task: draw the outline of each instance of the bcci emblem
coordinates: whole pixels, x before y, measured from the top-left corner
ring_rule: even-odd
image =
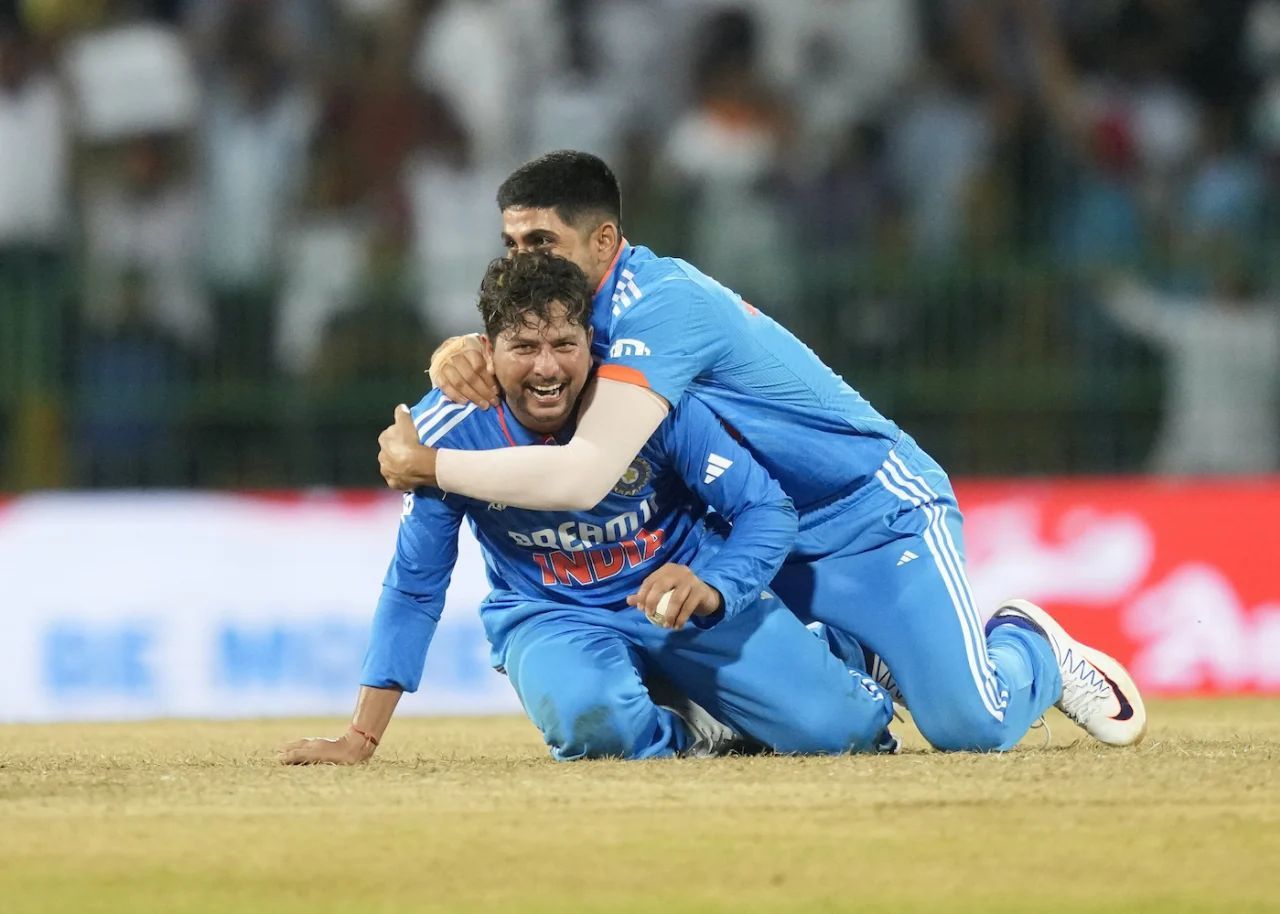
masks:
[[[652,478],[652,469],[648,462],[642,458],[636,458],[629,466],[613,489],[614,493],[630,497],[638,495],[648,484]]]

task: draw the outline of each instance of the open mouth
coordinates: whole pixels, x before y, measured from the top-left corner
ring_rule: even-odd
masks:
[[[567,387],[566,382],[552,385],[529,385],[528,389],[532,395],[535,402],[542,404],[551,404],[556,402],[560,399]]]

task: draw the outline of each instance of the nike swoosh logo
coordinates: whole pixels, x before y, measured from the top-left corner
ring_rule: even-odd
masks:
[[[1119,710],[1116,714],[1111,716],[1111,719],[1118,721],[1126,721],[1132,718],[1134,712],[1132,706],[1116,683],[1109,677],[1095,666],[1093,667],[1103,678],[1111,688],[1119,703]]]

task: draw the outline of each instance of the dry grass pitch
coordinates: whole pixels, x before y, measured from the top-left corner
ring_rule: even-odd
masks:
[[[358,769],[279,767],[271,750],[293,736],[335,732],[338,721],[168,722],[122,725],[0,726],[0,912],[36,912],[455,912],[830,912],[1280,911],[1280,700],[1154,703],[1147,742],[1135,750],[1107,750],[1077,739],[1079,732],[1054,712],[1052,746],[1028,745],[1004,756],[948,756],[925,751],[919,736],[905,727],[906,751],[896,758],[767,758],[554,764],[531,726],[516,718],[397,720],[375,762]]]

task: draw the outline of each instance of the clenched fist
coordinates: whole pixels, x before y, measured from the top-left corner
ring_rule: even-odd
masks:
[[[680,629],[693,615],[706,616],[715,613],[724,603],[719,591],[704,582],[687,566],[670,563],[658,569],[645,578],[637,593],[627,597],[627,604],[641,609],[654,624],[667,628]]]

